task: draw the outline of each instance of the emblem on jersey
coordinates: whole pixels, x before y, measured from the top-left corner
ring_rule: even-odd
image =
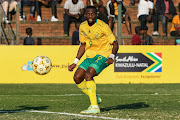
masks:
[[[87,35],[85,32],[84,35]]]
[[[93,35],[97,38],[98,36],[98,34]]]

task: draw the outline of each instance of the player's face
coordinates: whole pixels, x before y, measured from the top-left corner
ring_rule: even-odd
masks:
[[[92,8],[93,9],[90,8],[88,9],[87,9],[85,14],[86,18],[86,20],[87,20],[89,24],[94,24],[96,22],[97,16],[96,10]]]

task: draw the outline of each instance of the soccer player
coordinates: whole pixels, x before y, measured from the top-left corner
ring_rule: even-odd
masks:
[[[85,21],[80,25],[79,34],[79,39],[81,43],[76,57],[74,63],[69,66],[68,69],[69,71],[73,71],[73,70],[76,66],[78,62],[85,52],[86,50],[86,56],[87,58],[81,63],[79,67],[76,71],[74,75],[74,80],[78,87],[87,95],[88,95],[91,103],[90,107],[86,110],[80,112],[83,113],[100,113],[100,110],[97,103],[97,102],[102,99],[96,96],[96,92],[96,84],[93,78],[99,74],[101,73],[101,71],[114,62],[114,58],[118,50],[118,43],[116,39],[108,25],[102,21],[98,19],[97,18],[98,14],[97,13],[97,9],[93,6],[87,6],[86,10],[85,11],[86,21]]]

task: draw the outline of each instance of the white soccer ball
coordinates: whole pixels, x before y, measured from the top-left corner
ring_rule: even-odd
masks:
[[[51,60],[46,56],[38,56],[33,60],[32,67],[34,72],[40,75],[44,75],[48,73],[51,69],[52,65]]]

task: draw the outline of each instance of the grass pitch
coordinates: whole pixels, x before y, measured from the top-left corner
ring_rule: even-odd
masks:
[[[98,95],[102,98],[103,102],[99,105],[101,109],[101,113],[93,115],[87,115],[81,116],[80,111],[87,109],[90,104],[88,97],[79,90],[75,84],[0,84],[0,120],[90,120],[119,119],[137,119],[160,120],[180,120],[180,84],[105,84],[97,84],[97,91]]]

